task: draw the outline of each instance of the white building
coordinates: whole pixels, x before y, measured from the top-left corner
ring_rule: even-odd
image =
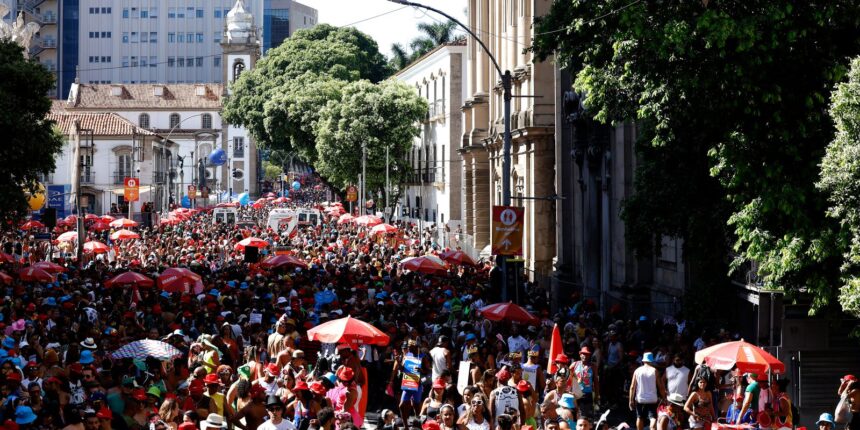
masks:
[[[457,151],[463,131],[460,111],[465,95],[465,88],[462,84],[466,63],[465,55],[466,49],[465,43],[455,42],[450,44],[439,46],[396,74],[394,78],[412,87],[429,103],[429,114],[421,125],[421,134],[415,140],[410,158],[413,174],[397,208],[402,218],[418,223],[446,225],[455,232],[462,219],[462,185],[461,174],[462,162]]]

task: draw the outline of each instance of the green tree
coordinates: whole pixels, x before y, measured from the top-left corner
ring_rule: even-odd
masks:
[[[342,100],[329,102],[323,110],[315,127],[318,142],[319,160],[315,168],[335,187],[343,189],[349,184],[355,183],[362,170],[362,146],[366,147],[367,195],[384,189],[386,165],[385,150],[389,148],[390,182],[395,185],[403,183],[409,171],[408,155],[412,147],[414,138],[419,134],[418,122],[427,114],[428,108],[425,100],[417,95],[414,90],[399,82],[388,80],[376,85],[366,81],[359,81],[348,84],[343,90]]]
[[[391,45],[392,56],[389,63],[394,70],[401,70],[422,56],[431,51],[438,46],[453,42],[460,36],[456,31],[458,26],[456,22],[450,20],[446,22],[438,22],[430,23],[422,22],[417,25],[418,30],[422,33],[419,37],[414,38],[409,44],[411,51],[411,55],[399,42]]]
[[[640,133],[636,196],[626,203],[624,217],[634,228],[627,229],[640,251],[650,252],[658,234],[675,234],[685,239],[685,247],[707,247],[687,255],[695,265],[727,259],[720,248],[728,239],[734,242],[736,268],[755,261],[760,279],[767,287],[780,288],[791,294],[802,290],[814,293],[813,312],[832,301],[841,259],[835,243],[835,222],[825,216],[826,198],[814,185],[826,143],[832,139],[832,128],[827,115],[827,93],[846,73],[845,57],[858,53],[860,4],[852,0],[775,2],[767,0],[738,0],[690,2],[632,2],[627,0],[587,1],[554,2],[550,12],[538,25],[534,50],[543,57],[552,55],[575,73],[575,89],[584,92],[594,120],[607,123],[636,119]]]
[[[316,158],[315,144],[311,130],[319,112],[328,102],[339,97],[338,89],[347,82],[366,79],[372,82],[379,82],[390,75],[391,70],[372,38],[352,28],[340,28],[322,24],[309,29],[299,30],[278,47],[271,49],[256,65],[254,69],[242,74],[231,86],[232,94],[225,102],[222,113],[227,121],[247,127],[261,146],[275,149],[296,150],[305,162],[313,162]]]
[[[51,101],[45,96],[53,87],[53,76],[36,61],[26,60],[23,56],[23,48],[12,42],[0,39],[0,122],[0,126],[4,130],[6,142],[0,148],[0,156],[4,166],[0,175],[0,214],[6,218],[18,217],[28,213],[26,193],[34,192],[40,175],[47,175],[55,169],[55,157],[61,150],[63,143],[62,138],[53,127],[53,122],[45,119],[51,108]]]
[[[411,57],[402,44],[398,43],[394,43],[391,47],[392,56],[389,61],[391,66],[394,70],[400,70],[406,67],[411,61]]]

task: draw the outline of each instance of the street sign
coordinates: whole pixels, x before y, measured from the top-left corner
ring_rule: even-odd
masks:
[[[138,201],[139,199],[139,182],[138,178],[126,177],[124,180],[124,200],[129,202]]]
[[[195,185],[189,185],[188,188],[188,197],[191,199],[195,199],[196,197],[196,195],[197,189]]]
[[[346,194],[346,200],[349,202],[353,202],[357,201],[358,197],[358,192],[357,187],[353,186],[349,186],[347,189]]]
[[[493,206],[492,211],[492,255],[519,256],[523,254],[523,232],[524,210],[522,207],[501,206]]]

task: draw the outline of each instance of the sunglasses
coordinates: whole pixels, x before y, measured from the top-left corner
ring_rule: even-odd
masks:
[[[282,412],[283,410],[283,408],[279,406],[275,406],[273,407],[267,408],[268,411],[273,412]]]
[[[471,403],[471,405],[476,406],[482,405],[484,404],[483,400],[473,400]]]

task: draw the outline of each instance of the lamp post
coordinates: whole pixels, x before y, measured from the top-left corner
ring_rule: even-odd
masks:
[[[511,158],[510,154],[511,148],[511,137],[510,124],[512,76],[509,70],[502,71],[496,59],[488,48],[470,28],[448,14],[433,7],[405,0],[388,0],[396,3],[428,10],[439,14],[454,22],[471,36],[481,47],[490,59],[500,78],[503,90],[504,112],[504,119],[502,185],[502,205],[509,206],[511,199],[510,180]],[[507,301],[507,268],[505,256],[498,256],[498,260],[502,274],[502,301]]]
[[[175,125],[171,128],[164,139],[162,140],[162,144],[169,146],[170,138],[174,131],[183,123],[191,118],[200,117],[210,113],[205,112],[189,116],[181,120]],[[183,194],[182,188],[184,184],[184,177],[181,183],[179,192],[177,196],[180,201]],[[184,163],[181,162],[180,177],[184,176]],[[166,205],[164,205],[162,209],[162,216],[166,215]],[[194,151],[191,151],[191,161],[194,162],[194,156],[193,158]],[[184,159],[177,154],[177,156],[180,160]],[[194,177],[192,168],[192,183]],[[195,151],[197,144],[195,138]]]

